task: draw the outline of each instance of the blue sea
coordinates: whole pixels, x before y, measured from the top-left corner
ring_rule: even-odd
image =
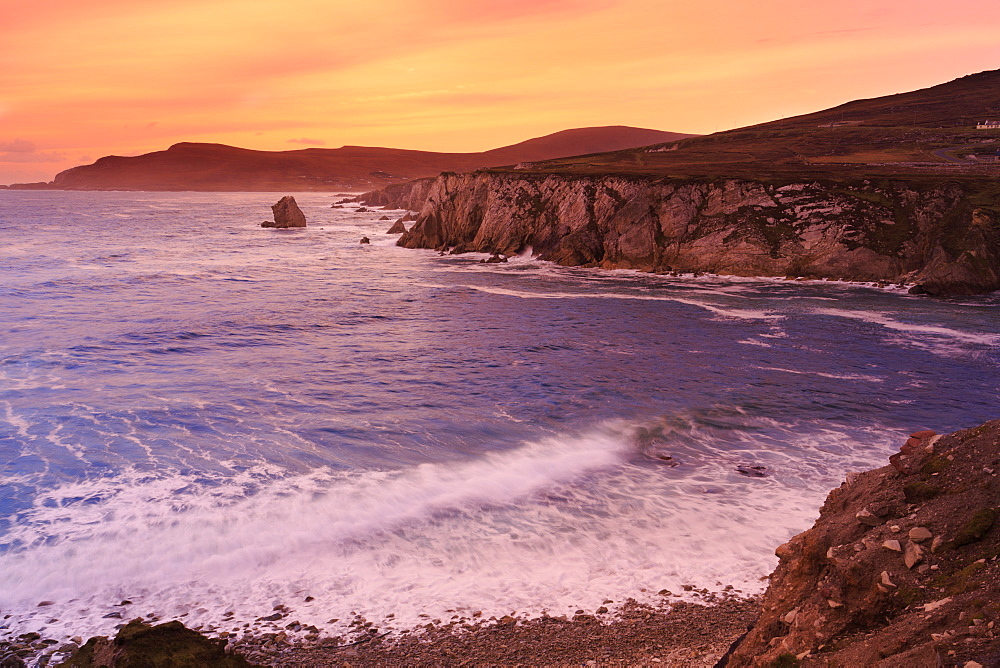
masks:
[[[280,193],[145,193],[0,191],[0,639],[33,630],[55,639],[108,633],[128,618],[177,619],[209,631],[267,630],[273,606],[286,605],[293,619],[337,634],[358,613],[388,631],[451,616],[591,612],[607,600],[659,601],[661,589],[687,596],[683,586],[757,594],[775,564],[774,547],[811,525],[826,494],[850,472],[879,466],[917,428],[948,432],[1000,417],[1000,297],[939,300],[907,295],[904,289],[835,282],[657,275],[558,267],[523,255],[505,264],[482,264],[483,254],[450,256],[397,248],[385,231],[401,213],[331,208],[335,194],[297,194],[310,227],[296,230],[261,229]],[[764,466],[764,477],[744,476],[739,466]]]

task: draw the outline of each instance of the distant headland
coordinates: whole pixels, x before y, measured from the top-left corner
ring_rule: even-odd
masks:
[[[78,166],[61,172],[50,182],[12,184],[11,189],[34,190],[209,191],[297,191],[366,190],[450,171],[470,171],[475,169],[613,151],[688,138],[696,135],[623,126],[607,126],[565,130],[512,145],[476,153],[447,153],[375,147],[347,146],[335,149],[313,148],[285,151],[259,151],[212,143],[178,143],[165,150],[132,157],[106,156],[89,165]]]

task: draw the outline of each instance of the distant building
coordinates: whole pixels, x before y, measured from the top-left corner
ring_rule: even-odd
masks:
[[[1000,129],[1000,121],[984,121],[984,122],[977,124],[977,129]]]

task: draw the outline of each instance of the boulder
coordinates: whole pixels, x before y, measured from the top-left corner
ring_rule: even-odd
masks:
[[[370,239],[366,236],[365,236],[361,238],[359,243],[362,244],[370,244]]]
[[[268,220],[260,225],[263,227],[287,228],[290,227],[306,227],[307,223],[305,217],[292,196],[284,196],[276,203],[271,206],[274,218],[274,223],[270,224]]]
[[[88,668],[102,666],[109,668],[172,666],[196,666],[208,668],[242,668],[251,666],[242,656],[225,653],[225,640],[213,641],[175,621],[153,626],[143,623],[141,619],[135,619],[121,629],[113,640],[103,637],[93,637],[62,665],[77,668]]]
[[[404,233],[407,231],[402,218],[400,218],[394,223],[386,233],[387,234],[399,234]]]

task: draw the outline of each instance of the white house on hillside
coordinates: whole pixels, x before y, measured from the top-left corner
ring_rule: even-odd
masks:
[[[977,124],[977,129],[1000,129],[1000,121],[984,121],[984,122]]]

